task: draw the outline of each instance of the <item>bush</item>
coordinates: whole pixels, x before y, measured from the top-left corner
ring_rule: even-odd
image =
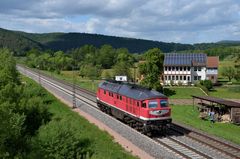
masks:
[[[201,79],[200,84],[205,87],[208,91],[212,89],[213,87],[213,85],[211,80],[202,80]]]
[[[180,81],[178,81],[178,86],[182,86],[184,84]]]
[[[197,82],[196,84],[195,82],[195,86],[201,88],[204,92],[208,94],[209,92],[209,90],[203,85],[201,85],[201,82]]]
[[[33,140],[33,145],[35,148],[35,150],[31,155],[32,158],[56,158],[60,159],[69,158],[79,158],[84,159],[89,158],[93,155],[92,146],[92,141],[86,138],[83,138],[79,137],[79,133],[80,133],[73,125],[69,124],[68,120],[61,119],[59,120],[54,120],[45,126],[40,128],[38,136]]]

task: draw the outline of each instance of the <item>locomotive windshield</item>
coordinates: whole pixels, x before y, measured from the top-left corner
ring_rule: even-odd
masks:
[[[166,100],[161,100],[160,103],[161,107],[168,107],[168,101]]]
[[[157,108],[158,106],[158,101],[149,101],[148,106],[150,108]]]

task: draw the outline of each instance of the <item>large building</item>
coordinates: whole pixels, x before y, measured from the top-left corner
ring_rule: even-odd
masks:
[[[217,57],[208,57],[206,54],[202,53],[166,53],[164,59],[164,69],[163,80],[164,84],[191,84],[196,82],[200,80],[204,80],[208,79],[215,83],[217,82],[218,70],[218,66],[219,58]]]

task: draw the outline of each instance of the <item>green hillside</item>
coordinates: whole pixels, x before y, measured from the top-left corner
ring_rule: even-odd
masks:
[[[222,51],[222,47],[240,46],[240,43],[237,41],[223,41],[215,43],[201,43],[192,45],[190,44],[170,43],[148,40],[129,38],[110,36],[96,34],[80,33],[41,33],[43,34],[35,33],[29,33],[18,31],[13,31],[0,28],[0,47],[6,47],[14,51],[15,55],[24,55],[24,53],[32,48],[35,48],[43,50],[48,49],[55,51],[61,50],[64,51],[70,50],[74,48],[78,48],[84,45],[92,45],[98,48],[105,44],[108,44],[115,48],[126,48],[132,53],[142,53],[152,48],[160,48],[164,52],[199,52],[197,51],[203,52],[207,49],[206,53],[211,52],[213,48],[220,48]],[[228,50],[228,52],[232,52],[232,50]]]
[[[15,54],[16,55],[23,55],[25,51],[26,51],[32,48],[36,48],[42,50],[40,49],[44,49],[44,46],[40,43],[26,37],[25,37],[22,35],[12,31],[10,31],[3,29],[0,28],[0,48],[5,47],[10,48]]]
[[[142,53],[151,48],[158,47],[164,52],[180,51],[184,50],[193,49],[193,46],[189,44],[172,43],[168,43],[148,40],[129,38],[110,36],[101,35],[97,34],[77,33],[45,33],[41,34],[37,33],[29,33],[18,31],[13,31],[2,29],[0,29],[0,47],[7,47],[21,55],[25,51],[31,49],[29,48],[51,49],[55,51],[60,50],[66,51],[71,49],[80,47],[87,44],[92,46],[99,47],[105,44],[109,44],[115,48],[123,48],[121,47],[127,48],[130,52],[135,53]]]

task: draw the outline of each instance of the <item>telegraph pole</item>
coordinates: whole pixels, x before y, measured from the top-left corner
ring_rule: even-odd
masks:
[[[138,67],[134,66],[133,69],[134,67],[134,85],[136,82],[136,68]]]
[[[72,66],[72,79],[73,77],[72,81],[73,79],[72,90],[72,109],[73,109],[77,108],[76,103],[76,85],[75,87],[76,83],[75,79],[76,81],[75,76],[75,61]]]
[[[38,64],[37,68],[38,70],[38,81],[41,86],[41,79],[40,68]]]

